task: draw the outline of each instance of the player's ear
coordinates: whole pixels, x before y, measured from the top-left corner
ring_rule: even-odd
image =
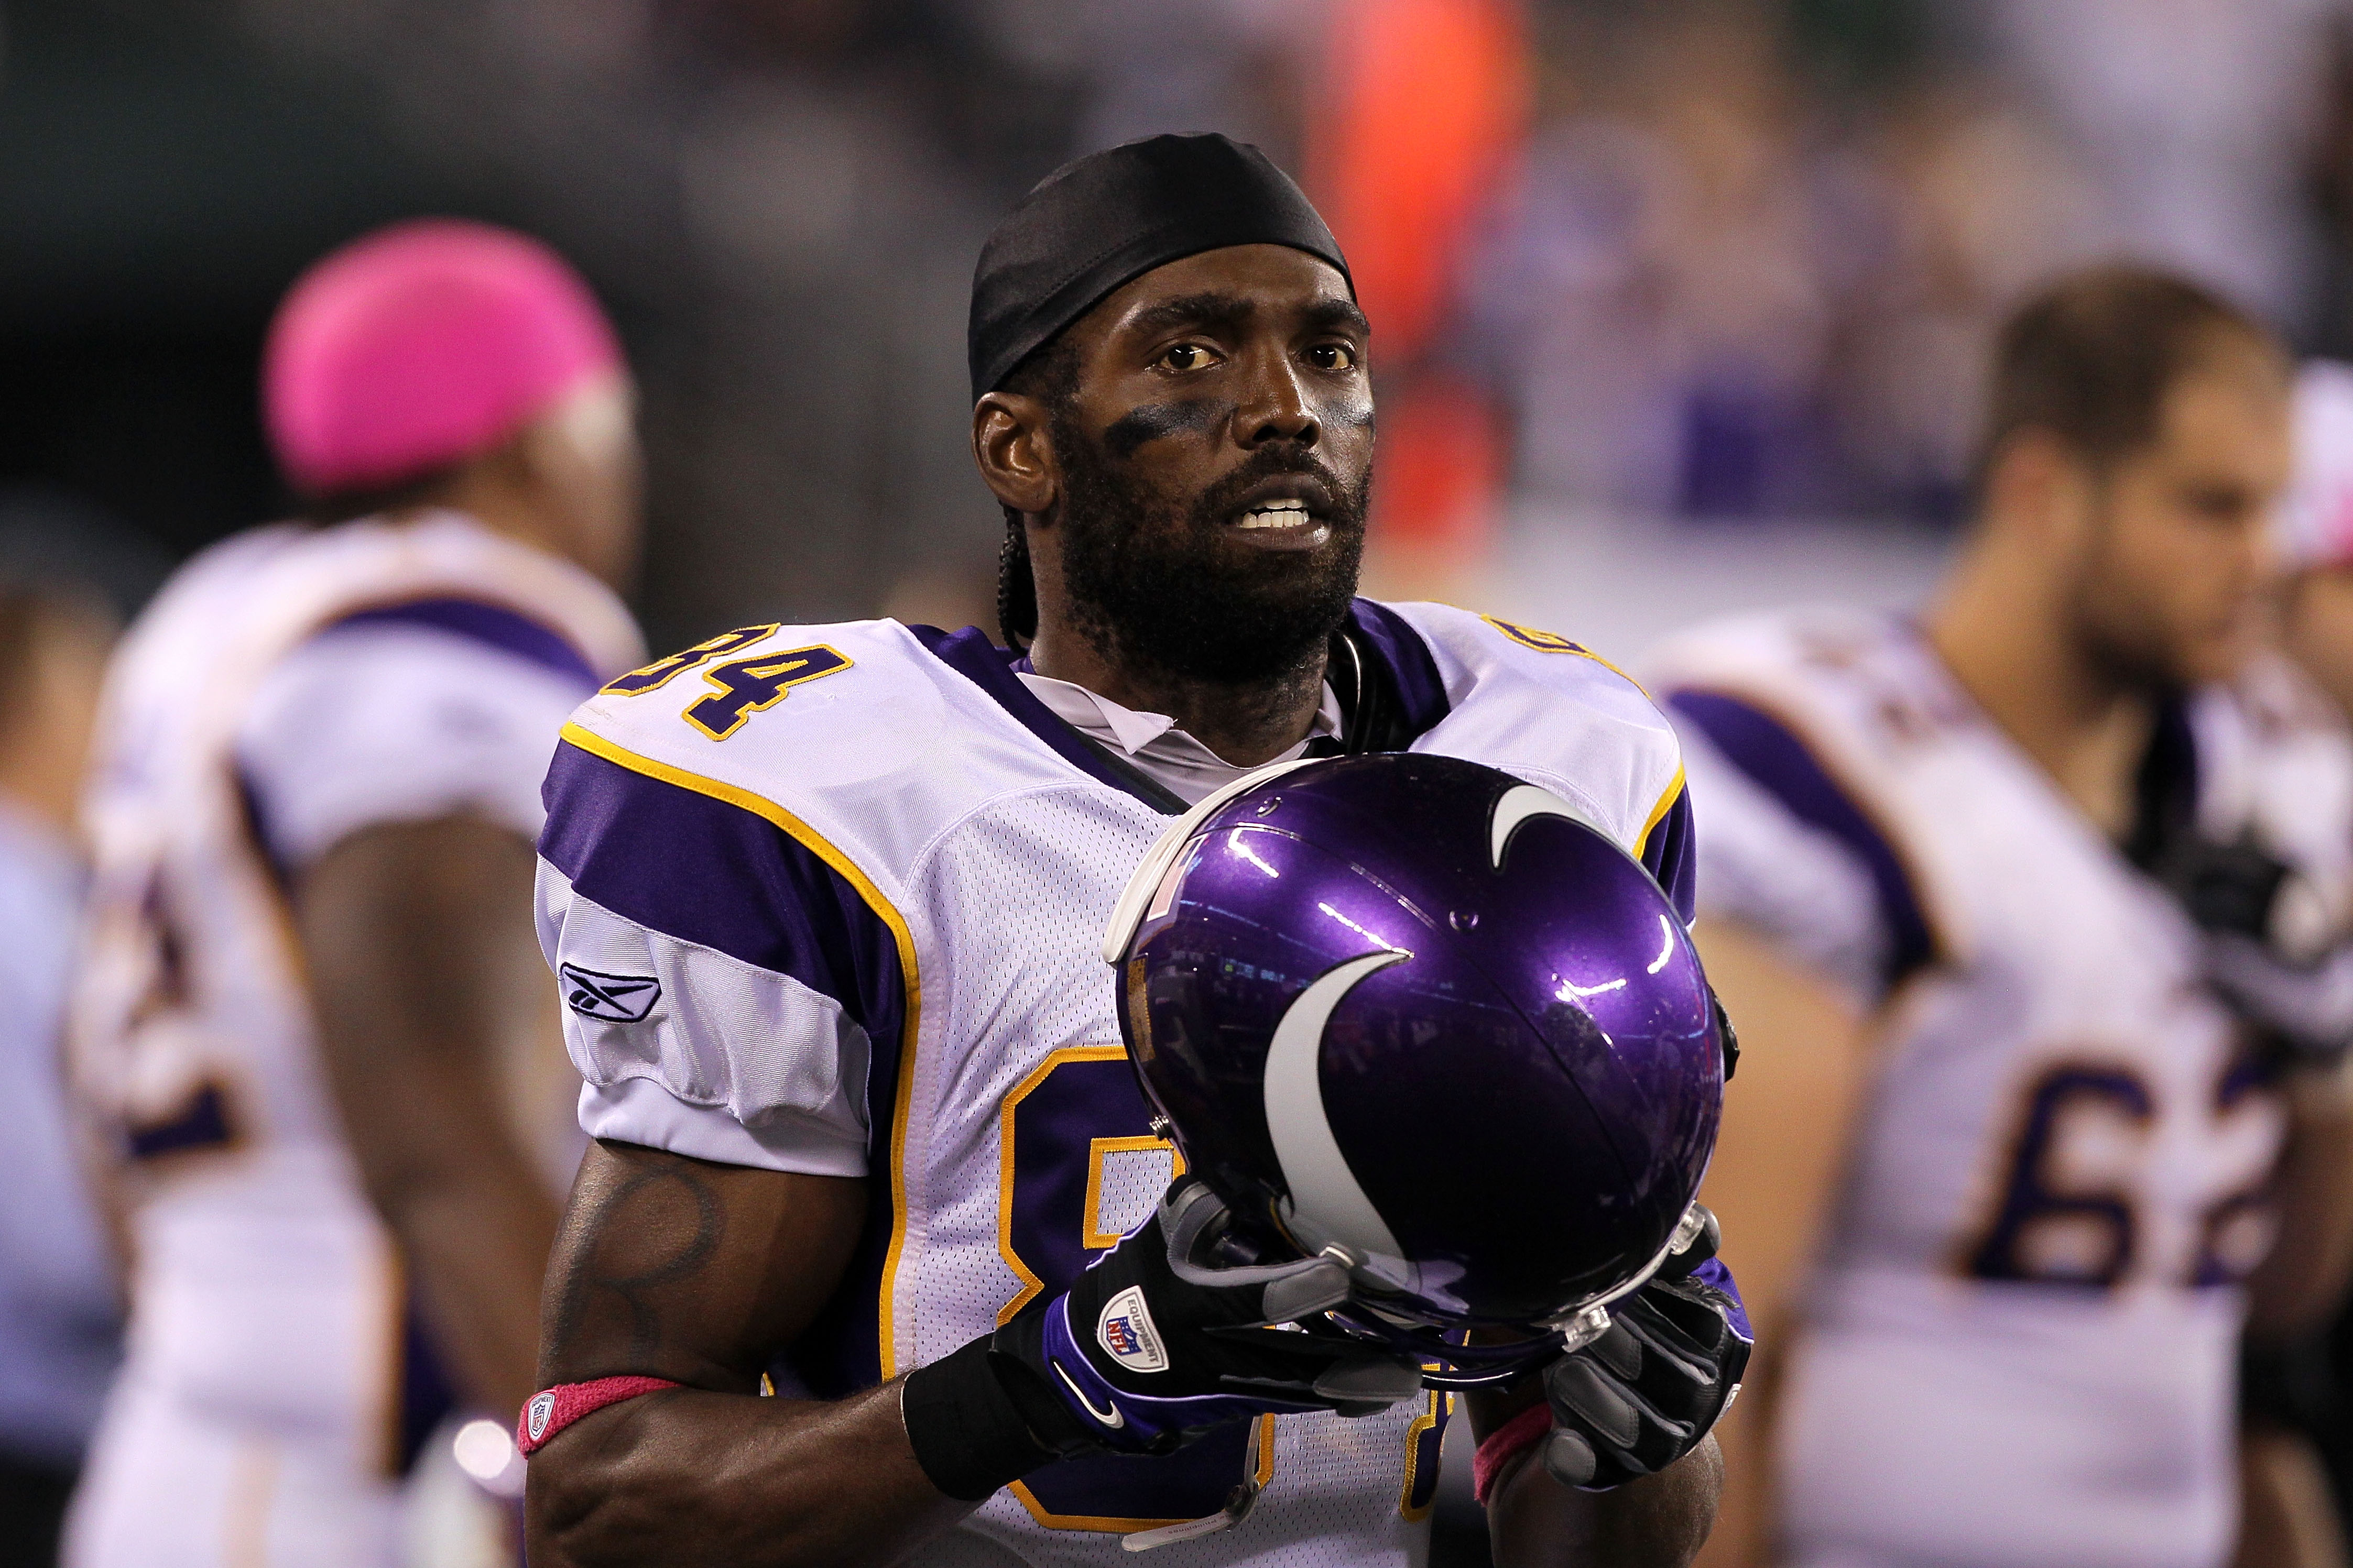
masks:
[[[982,396],[974,410],[973,446],[975,458],[985,482],[1000,503],[1020,512],[1034,515],[1047,511],[1059,492],[1059,469],[1051,448],[1047,407],[1039,398],[1000,390]]]
[[[2094,501],[2094,479],[2081,454],[2053,432],[2031,426],[2006,437],[1987,466],[1985,491],[1989,514],[2026,527],[2044,545],[2070,539]]]

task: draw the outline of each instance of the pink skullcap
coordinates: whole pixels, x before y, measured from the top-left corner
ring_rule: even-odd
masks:
[[[2280,542],[2290,566],[2337,567],[2353,561],[2353,366],[2327,361],[2312,361],[2299,371],[2295,387],[2293,409],[2295,454],[2294,475],[2279,509]]]
[[[396,225],[351,243],[313,265],[288,293],[271,327],[264,363],[264,415],[276,456],[289,480],[304,494],[322,495],[397,484],[493,448],[591,375],[622,363],[613,332],[586,286],[563,259],[536,240],[482,223],[427,218]]]

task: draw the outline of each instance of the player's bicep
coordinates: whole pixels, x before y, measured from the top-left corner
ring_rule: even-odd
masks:
[[[358,1154],[376,1184],[386,1174],[376,1167],[424,1156],[429,1142],[496,1101],[498,1052],[510,1035],[534,1032],[544,1014],[545,978],[532,930],[530,846],[507,829],[464,816],[434,822],[380,825],[347,836],[304,870],[292,889],[292,921],[301,945],[322,1062]]]
[[[767,1364],[803,1332],[838,1288],[863,1225],[868,1199],[866,1180],[724,1164],[626,1143],[601,1141],[592,1145],[581,1167],[561,1226],[543,1295],[540,1384],[545,1386],[628,1374],[662,1377],[716,1392],[754,1393]]]

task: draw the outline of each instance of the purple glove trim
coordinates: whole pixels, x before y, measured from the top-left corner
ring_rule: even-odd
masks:
[[[1730,1298],[1732,1305],[1727,1316],[1733,1327],[1742,1339],[1753,1344],[1755,1337],[1743,1300],[1731,1271],[1719,1258],[1711,1258],[1694,1270],[1689,1279],[1721,1291]]]
[[[1121,1452],[1148,1452],[1167,1434],[1201,1428],[1264,1413],[1271,1408],[1313,1408],[1307,1405],[1278,1405],[1267,1399],[1217,1395],[1154,1398],[1117,1389],[1098,1372],[1093,1360],[1097,1348],[1076,1338],[1069,1321],[1067,1295],[1050,1304],[1042,1323],[1044,1353],[1050,1372],[1056,1375],[1054,1392],[1092,1432],[1099,1445]]]

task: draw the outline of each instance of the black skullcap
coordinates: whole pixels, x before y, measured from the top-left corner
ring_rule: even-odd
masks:
[[[1155,136],[1080,158],[1046,177],[1000,222],[983,248],[975,278],[968,330],[968,352],[974,400],[999,386],[1025,358],[1122,285],[1159,266],[1208,250],[1249,244],[1282,244],[1315,256],[1349,275],[1337,242],[1299,187],[1255,147],[1213,134]]]

